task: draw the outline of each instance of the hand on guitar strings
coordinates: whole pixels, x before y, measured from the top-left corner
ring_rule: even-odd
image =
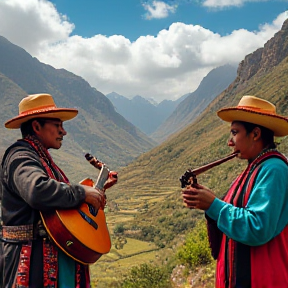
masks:
[[[182,195],[183,201],[186,207],[193,209],[207,210],[210,206],[216,197],[214,193],[212,191],[205,187],[199,184],[194,184],[191,186],[189,186],[183,189],[182,190]]]
[[[85,191],[85,202],[91,205],[96,209],[98,210],[100,209],[104,209],[104,208],[106,204],[106,197],[104,193],[104,191],[102,191],[96,188],[90,186],[84,185],[82,185]]]

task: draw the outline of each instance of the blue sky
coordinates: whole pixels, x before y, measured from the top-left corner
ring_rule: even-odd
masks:
[[[267,1],[263,0],[192,0],[147,1],[141,0],[21,0],[0,0],[0,35],[24,49],[34,57],[56,68],[63,68],[82,77],[92,86],[104,94],[115,92],[128,98],[138,95],[158,101],[169,99],[174,100],[189,92],[193,92],[205,76],[214,68],[227,64],[237,65],[249,54],[260,48],[279,31],[287,18],[288,0]]]
[[[145,9],[145,4],[153,6],[153,1],[127,0],[84,0],[80,1],[66,0],[55,0],[50,2],[55,4],[58,11],[63,14],[67,15],[70,21],[76,25],[73,34],[85,37],[91,37],[97,34],[102,34],[108,36],[117,34],[122,35],[134,42],[139,36],[156,35],[163,29],[167,29],[173,22],[181,22],[187,24],[199,25],[222,35],[230,33],[234,30],[242,29],[246,29],[250,31],[257,30],[261,24],[270,23],[281,13],[288,10],[288,1],[257,1],[251,2],[237,1],[244,4],[238,6],[230,5],[223,5],[223,7],[205,6],[201,5],[201,1],[186,0],[172,1],[162,1],[173,7],[176,7],[174,12],[168,13],[166,17],[149,19],[150,12]]]

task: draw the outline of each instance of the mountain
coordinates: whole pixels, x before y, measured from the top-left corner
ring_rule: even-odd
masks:
[[[132,228],[136,231],[160,231],[148,241],[161,241],[167,246],[174,238],[179,239],[181,234],[189,232],[189,227],[184,225],[181,232],[178,227],[188,220],[192,222],[200,218],[204,219],[203,213],[196,210],[192,211],[183,207],[179,177],[189,168],[196,168],[228,155],[233,151],[227,145],[227,141],[230,134],[230,125],[217,117],[216,113],[220,108],[236,106],[243,95],[254,95],[275,103],[277,113],[288,116],[288,19],[283,25],[281,30],[274,35],[263,47],[248,55],[239,65],[236,78],[223,92],[216,96],[203,112],[198,115],[191,124],[172,136],[160,145],[141,155],[134,161],[119,171],[119,176],[121,180],[115,192],[107,198],[118,203],[118,207],[122,207],[122,216],[125,212],[127,199],[130,200],[129,211],[145,206],[139,213],[135,213],[132,221],[125,223],[127,231]],[[248,162],[238,159],[233,159],[202,174],[197,176],[199,183],[208,187],[220,197],[225,193],[234,179],[246,166]],[[284,155],[288,156],[288,136],[276,139],[278,148]],[[147,239],[147,234],[138,232],[137,238],[142,239]],[[134,234],[126,232],[132,238]]]
[[[89,152],[115,169],[125,165],[139,155],[155,146],[155,142],[130,123],[122,116],[116,112],[112,104],[105,95],[93,88],[82,78],[64,69],[56,69],[35,59],[23,49],[11,43],[5,37],[0,37],[0,97],[1,101],[0,114],[1,124],[18,114],[18,102],[28,94],[47,93],[52,95],[58,107],[71,107],[78,108],[79,114],[74,120],[63,123],[69,134],[64,139],[63,148],[52,152],[60,163],[67,166],[71,174],[83,177],[88,169],[88,165],[83,154]],[[1,137],[0,142],[0,152],[3,152],[6,147],[16,139],[20,137],[21,132],[5,129],[3,123],[0,128]]]
[[[130,99],[116,93],[117,92],[113,92],[106,95],[109,100],[111,101],[115,108],[115,110],[147,135],[149,135],[155,131],[159,126],[173,111],[181,100],[177,99],[176,101],[168,100],[163,101],[158,104],[150,99],[146,99],[138,95]],[[184,97],[185,95],[180,98]]]
[[[169,137],[165,142],[149,150],[155,144],[151,143],[149,138],[140,138],[141,134],[136,128],[118,115],[110,114],[112,119],[102,112],[105,105],[115,112],[109,101],[103,99],[104,95],[93,89],[82,79],[64,70],[56,70],[47,65],[39,64],[42,68],[38,68],[38,60],[28,57],[29,62],[25,60],[25,54],[15,60],[19,65],[11,60],[7,62],[14,66],[17,76],[13,77],[4,73],[2,69],[10,50],[14,58],[22,51],[13,52],[14,46],[8,46],[5,52],[2,48],[2,39],[0,39],[0,98],[2,102],[0,117],[2,123],[17,113],[17,105],[20,99],[28,93],[38,93],[37,83],[44,82],[56,96],[56,102],[59,106],[66,103],[69,107],[74,105],[81,108],[80,114],[75,120],[80,118],[79,122],[67,121],[67,130],[72,131],[67,136],[68,147],[64,147],[64,154],[59,156],[61,167],[74,163],[72,168],[78,173],[82,173],[86,169],[84,164],[79,167],[81,156],[79,152],[83,147],[87,148],[94,143],[104,156],[110,154],[116,157],[108,160],[117,164],[118,152],[123,156],[122,163],[126,161],[129,150],[125,153],[124,144],[136,154],[140,151],[139,144],[140,140],[136,141],[127,131],[136,133],[146,146],[147,152],[143,153],[127,165],[119,170],[119,183],[110,189],[107,195],[107,204],[115,203],[119,211],[108,211],[106,215],[112,232],[111,223],[114,219],[113,224],[123,224],[124,236],[135,237],[156,243],[157,242],[169,248],[164,251],[165,258],[158,260],[166,265],[170,254],[176,252],[183,239],[182,234],[186,234],[199,219],[204,219],[204,214],[196,210],[190,210],[183,207],[180,189],[179,177],[189,168],[196,168],[227,155],[231,152],[226,142],[229,136],[229,124],[220,120],[216,115],[216,111],[223,107],[235,106],[243,95],[255,95],[274,103],[279,114],[288,115],[288,19],[283,25],[281,30],[261,48],[246,56],[239,65],[236,76],[225,90],[219,92],[193,120],[184,128]],[[208,187],[220,196],[224,194],[233,180],[246,165],[246,161],[233,159],[202,174],[197,176],[199,183]],[[46,80],[46,69],[56,72],[54,80],[65,81],[68,93],[63,93],[57,85],[54,89],[54,82]],[[0,127],[2,149],[18,135]],[[278,149],[288,157],[288,137],[278,138]],[[115,258],[110,258],[104,268],[119,280],[114,269],[109,269]],[[23,76],[29,78],[31,90],[26,91],[20,81]],[[120,128],[113,119],[115,117],[132,130]],[[88,90],[91,103],[82,101],[80,95],[85,95]],[[117,141],[111,139],[109,133],[115,133],[115,138],[120,137],[123,144],[119,146]],[[75,80],[81,87],[75,93],[72,87]],[[78,132],[77,136],[82,137],[82,143],[75,140],[73,131]],[[209,276],[202,274],[202,278],[209,277],[213,279],[215,274],[209,271]],[[106,147],[110,152],[106,153],[104,141],[113,147]],[[177,241],[178,246],[169,246],[173,240]],[[123,273],[127,273],[127,265],[123,265]],[[147,262],[145,255],[141,254],[144,263]],[[85,111],[86,107],[90,111],[97,114],[91,114]],[[139,265],[131,259],[133,265]],[[121,133],[117,133],[117,129],[121,129]],[[199,287],[204,287],[200,281]],[[98,136],[103,142],[99,143]],[[160,252],[156,252],[159,259]],[[206,270],[201,266],[201,271]],[[134,148],[130,141],[134,143]]]
[[[261,48],[246,56],[239,65],[236,77],[225,90],[220,92],[196,118],[182,130],[170,136],[165,142],[142,154],[127,166],[119,169],[119,183],[112,188],[107,195],[107,201],[110,210],[106,214],[111,232],[118,224],[123,232],[122,239],[126,237],[128,241],[134,238],[157,245],[159,249],[151,257],[151,250],[140,254],[139,258],[127,257],[127,251],[135,251],[132,246],[122,250],[124,255],[122,263],[115,255],[104,257],[103,268],[95,273],[97,279],[109,282],[108,277],[115,279],[113,283],[118,283],[122,275],[127,273],[127,269],[143,263],[155,262],[164,269],[173,264],[173,258],[185,240],[186,236],[197,223],[206,219],[203,212],[183,207],[179,177],[189,168],[196,168],[228,155],[232,151],[227,145],[227,141],[230,134],[230,125],[217,117],[216,113],[220,108],[237,105],[242,95],[254,95],[271,101],[275,104],[278,113],[288,116],[288,19],[283,25],[281,30]],[[248,162],[237,159],[233,159],[197,176],[198,182],[208,187],[220,197],[225,193],[234,179],[246,166]],[[187,287],[188,283],[184,283],[186,279],[193,279],[193,287],[197,288],[208,287],[214,287],[214,277],[215,261],[211,266],[205,267],[205,265],[191,269],[194,277],[187,276],[188,266],[176,260],[184,271],[183,282],[176,283],[178,288]],[[288,137],[277,139],[278,149],[288,156]],[[97,287],[117,287],[108,284],[100,286],[97,281]],[[98,269],[102,262],[95,265]],[[138,246],[145,246],[142,241]],[[117,266],[111,266],[116,262]]]
[[[154,140],[160,143],[164,141],[170,135],[180,130],[186,126],[194,120],[208,105],[215,97],[230,85],[235,78],[237,74],[237,67],[230,65],[223,65],[225,66],[218,67],[209,72],[206,77],[204,77],[199,86],[195,91],[191,93],[182,101],[178,105],[171,115],[157,128],[157,130],[150,135]]]
[[[157,106],[158,104],[159,103],[152,98],[146,98],[152,105]]]

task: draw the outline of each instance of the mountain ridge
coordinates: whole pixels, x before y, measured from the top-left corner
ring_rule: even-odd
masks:
[[[76,164],[83,157],[83,161],[88,167],[82,154],[86,151],[93,154],[98,158],[114,167],[118,168],[125,165],[143,152],[152,148],[156,143],[115,111],[113,105],[105,95],[90,86],[89,83],[82,78],[64,69],[56,69],[49,65],[42,63],[37,59],[33,57],[23,49],[9,42],[8,40],[1,36],[0,41],[0,72],[2,76],[0,83],[1,92],[0,95],[2,102],[0,117],[2,123],[18,114],[18,104],[22,98],[29,94],[48,93],[52,95],[58,107],[66,107],[77,108],[79,112],[78,116],[72,121],[65,122],[68,134],[64,139],[63,146],[60,150],[52,152],[59,161],[68,167],[73,175],[77,174],[69,164],[69,158]],[[16,134],[19,139],[20,134],[19,131],[13,131],[9,129],[5,129],[3,124],[0,128],[1,135],[8,141],[0,140],[1,152],[7,146],[7,142],[13,143]],[[84,176],[84,171],[79,169],[81,175]]]
[[[134,96],[131,100],[115,92],[111,92],[105,96],[111,101],[114,106],[115,110],[131,123],[141,130],[144,133],[149,136],[156,130],[159,126],[173,111],[185,95],[180,99],[174,101],[170,100],[164,100],[159,103],[154,102],[139,95]]]
[[[198,87],[195,91],[191,93],[181,102],[178,105],[172,113],[157,129],[152,135],[151,133],[151,138],[160,143],[167,139],[171,135],[179,131],[192,122],[208,105],[216,96],[229,86],[236,76],[236,67],[232,65],[227,64],[213,69],[203,78]]]

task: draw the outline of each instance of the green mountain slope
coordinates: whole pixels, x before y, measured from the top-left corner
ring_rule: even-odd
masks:
[[[229,134],[230,125],[220,120],[216,115],[216,111],[223,106],[237,105],[243,95],[255,95],[276,103],[278,113],[288,116],[288,83],[287,79],[288,63],[288,56],[276,66],[267,69],[266,73],[256,73],[246,81],[242,81],[239,76],[240,84],[233,82],[228,89],[218,96],[204,112],[188,127],[161,145],[142,155],[135,161],[119,171],[119,184],[107,191],[108,203],[109,210],[106,214],[109,228],[112,234],[116,227],[123,227],[124,234],[128,239],[133,238],[154,244],[161,249],[152,256],[148,254],[141,255],[142,262],[136,262],[133,256],[122,265],[121,261],[113,266],[109,261],[110,254],[103,256],[102,260],[93,267],[94,275],[105,273],[106,277],[103,281],[99,276],[95,276],[99,281],[97,287],[114,287],[107,284],[114,280],[127,271],[127,264],[130,270],[132,266],[147,263],[149,255],[149,261],[165,267],[176,257],[177,249],[183,245],[186,234],[191,231],[197,222],[204,219],[204,212],[196,210],[190,210],[183,207],[179,177],[189,168],[196,168],[227,155],[231,153],[227,145]],[[234,159],[209,170],[198,176],[198,182],[208,187],[221,196],[225,193],[233,180],[246,166],[246,161]],[[198,278],[200,273],[201,277],[207,281],[205,287],[214,287],[214,268],[208,267],[203,267],[192,271],[191,277]],[[277,139],[279,150],[288,156],[288,136]],[[200,281],[195,283],[195,288],[201,288],[205,285]],[[182,275],[183,279],[188,279],[187,273]],[[128,241],[126,251],[130,249]],[[183,284],[179,288],[189,287]],[[113,271],[108,268],[116,266]]]
[[[143,154],[134,161],[119,171],[119,184],[107,191],[109,209],[106,214],[109,228],[112,233],[118,227],[122,227],[126,237],[154,243],[158,248],[163,248],[156,252],[153,262],[166,267],[176,254],[178,249],[183,243],[186,235],[200,219],[205,219],[202,211],[188,209],[183,207],[179,177],[189,168],[196,168],[232,153],[227,145],[227,141],[230,134],[230,124],[222,121],[216,116],[216,111],[225,106],[237,105],[242,95],[255,95],[271,101],[275,104],[279,114],[288,115],[288,50],[284,47],[288,47],[287,20],[280,31],[260,49],[249,55],[240,63],[235,81],[224,91],[214,99],[206,109],[189,125],[180,132],[176,133],[162,144]],[[198,182],[208,187],[221,196],[225,193],[233,180],[246,166],[246,161],[234,159],[209,170],[198,176]],[[93,267],[96,274],[106,271],[107,278],[101,282],[99,287],[109,287],[107,283],[125,273],[126,265],[121,271],[121,265],[111,272],[105,268],[110,267],[109,255],[103,257],[102,261]],[[205,287],[214,287],[214,269],[210,267],[202,267],[198,270],[192,271],[191,277],[198,278],[200,273],[206,283]],[[288,157],[288,136],[277,139],[279,149]],[[204,287],[200,281],[194,284],[196,288]],[[138,263],[129,262],[130,268]],[[182,275],[184,279],[190,278],[186,274]],[[178,284],[179,288],[188,286]],[[143,263],[146,259],[143,254]]]
[[[141,228],[152,226],[163,229],[163,225],[158,220],[165,215],[176,225],[177,221],[185,221],[184,210],[180,193],[180,184],[179,177],[189,168],[196,168],[232,153],[227,144],[231,124],[222,121],[216,115],[216,111],[225,106],[236,106],[243,95],[254,95],[272,101],[276,105],[278,113],[288,116],[288,78],[287,74],[288,68],[288,51],[279,49],[278,47],[286,47],[288,36],[287,22],[285,22],[282,29],[262,48],[249,55],[240,63],[236,80],[222,93],[218,96],[214,100],[194,122],[162,144],[143,154],[126,167],[120,170],[119,177],[119,183],[113,192],[107,197],[116,202],[121,210],[137,208],[142,213],[137,213],[132,223],[127,226],[133,226],[136,222]],[[219,196],[224,194],[232,181],[246,165],[245,161],[233,159],[198,176],[198,181],[216,192]],[[279,139],[279,149],[288,156],[288,146],[287,137]],[[168,209],[166,203],[174,203],[174,209],[173,213]],[[182,215],[178,220],[173,216],[177,210]],[[146,212],[142,209],[145,205]],[[188,232],[183,229],[183,233]]]
[[[74,119],[65,123],[68,134],[64,139],[64,144],[62,149],[52,152],[59,164],[66,166],[73,180],[85,176],[89,170],[87,162],[84,157],[85,152],[89,152],[115,169],[125,165],[141,154],[155,146],[155,142],[118,114],[109,100],[100,92],[93,88],[83,79],[63,69],[56,69],[40,62],[27,53],[21,48],[11,43],[3,37],[0,37],[0,94],[1,100],[0,115],[1,127],[0,151],[15,139],[20,137],[19,131],[13,131],[3,128],[5,121],[18,114],[18,104],[21,99],[28,94],[41,93],[47,93],[52,94],[58,107],[75,107],[79,109],[79,115]]]

